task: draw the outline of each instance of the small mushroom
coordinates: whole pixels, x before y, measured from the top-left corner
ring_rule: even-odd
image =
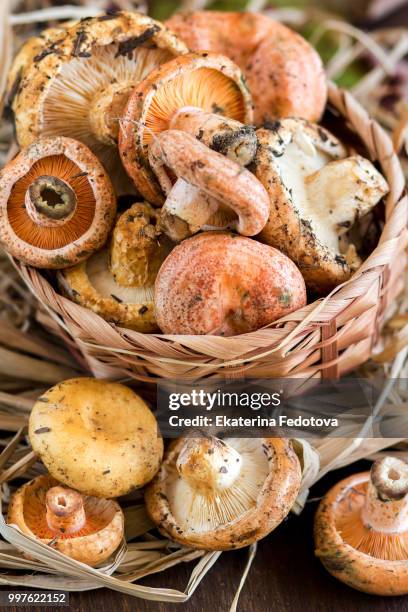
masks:
[[[267,221],[269,213],[269,197],[261,182],[250,172],[235,162],[212,150],[192,136],[179,130],[167,130],[158,135],[151,144],[149,150],[150,165],[167,197],[160,214],[160,227],[175,241],[179,241],[197,232],[211,219],[221,203],[235,213],[235,218],[230,224],[239,234],[250,236],[259,233]],[[197,189],[193,192],[183,189],[191,185]],[[173,186],[172,179],[174,175],[179,178]]]
[[[315,121],[319,120],[326,104],[327,92],[326,78],[320,57],[310,44],[297,33],[264,15],[258,13],[240,12],[191,11],[176,13],[166,23],[187,45],[192,51],[208,50],[226,55],[234,61],[243,71],[254,100],[254,119],[257,126],[276,118],[296,116]]]
[[[71,489],[60,486],[58,482],[48,475],[41,475],[18,489],[12,498],[8,510],[7,523],[18,527],[22,533],[49,546],[78,561],[93,566],[97,566],[110,557],[123,540],[124,528],[124,517],[121,509],[117,502],[81,494]]]
[[[114,229],[110,246],[95,254],[85,261],[58,274],[58,278],[61,288],[65,295],[75,302],[90,309],[105,319],[118,325],[144,333],[158,331],[155,319],[153,299],[155,278],[162,263],[171,249],[171,244],[167,237],[158,233],[157,226],[158,212],[145,202],[134,204],[119,217]]]
[[[187,50],[183,43],[160,23],[135,12],[122,11],[112,15],[104,15],[80,20],[66,29],[58,36],[47,37],[39,52],[29,61],[20,66],[18,86],[14,87],[11,105],[15,118],[17,139],[21,146],[27,146],[39,137],[62,135],[82,141],[94,151],[119,185],[126,175],[121,168],[116,146],[119,126],[119,119],[131,90],[136,84],[161,64]],[[12,67],[12,75],[17,71]]]
[[[358,590],[377,595],[401,595],[408,594],[408,464],[399,459],[389,456],[376,461],[369,472],[359,473],[342,480],[329,491],[320,503],[315,520],[315,538],[316,554],[330,573],[343,582]]]
[[[270,199],[270,217],[260,235],[261,240],[283,251],[299,266],[308,287],[319,294],[326,293],[340,283],[346,281],[361,262],[356,256],[355,249],[344,234],[351,228],[358,218],[370,211],[388,191],[387,183],[371,162],[357,155],[346,158],[346,150],[332,134],[320,126],[298,119],[285,119],[276,122],[267,129],[257,129],[259,146],[254,163],[254,173],[268,191]]]
[[[29,437],[33,450],[41,459],[52,476],[62,483],[87,495],[110,498],[125,494],[134,489],[141,487],[151,480],[159,468],[163,452],[163,444],[155,417],[141,397],[125,386],[120,384],[91,378],[78,378],[65,381],[51,388],[37,400],[31,412],[29,420]]]
[[[21,261],[34,267],[55,269],[74,265],[88,257],[105,243],[115,215],[116,201],[110,180],[99,161],[85,145],[70,138],[57,137],[40,139],[21,152],[0,171],[0,240],[6,250]]]
[[[123,164],[141,194],[149,201],[159,205],[163,204],[163,195],[155,176],[149,166],[149,145],[154,141],[155,136],[168,129],[181,129],[196,137],[208,146],[239,161],[244,165],[250,162],[255,154],[257,143],[254,131],[251,127],[242,125],[252,121],[252,107],[251,98],[239,68],[227,58],[213,53],[199,53],[180,56],[164,64],[136,86],[129,98],[122,120],[122,128],[119,135],[119,145]]]
[[[226,550],[244,547],[264,537],[279,525],[288,514],[298,494],[301,478],[300,464],[289,440],[277,438],[234,439],[230,437],[224,441],[210,436],[210,438],[180,438],[169,447],[158,474],[146,490],[145,501],[149,515],[164,535],[187,547],[210,550]]]
[[[156,280],[155,289],[155,302],[157,323],[165,334],[209,334],[229,336],[253,331],[272,322],[306,304],[306,291],[303,278],[293,262],[277,250],[247,238],[223,232],[204,232],[183,242],[174,249],[163,263]]]

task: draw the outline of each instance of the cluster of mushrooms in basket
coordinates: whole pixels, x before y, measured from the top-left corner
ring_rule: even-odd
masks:
[[[66,24],[28,40],[16,57],[9,74],[7,103],[14,119],[17,140],[21,150],[0,173],[0,240],[6,250],[23,264],[54,271],[61,293],[116,325],[144,333],[233,335],[255,331],[306,305],[308,296],[324,295],[351,276],[362,262],[352,232],[356,222],[369,213],[388,191],[386,181],[370,161],[362,157],[318,123],[326,106],[327,83],[319,56],[301,36],[265,16],[247,13],[194,12],[172,16],[167,27],[147,17],[133,12],[117,12]]]
[[[117,325],[143,333],[235,335],[256,330],[307,304],[307,295],[323,295],[349,278],[362,262],[352,232],[355,222],[371,211],[389,190],[386,181],[374,166],[318,123],[326,106],[327,84],[319,56],[298,34],[264,16],[246,13],[195,12],[175,15],[166,26],[138,13],[119,12],[69,23],[27,41],[16,57],[9,74],[8,97],[20,150],[0,173],[0,240],[5,249],[24,264],[51,271],[63,294]],[[298,495],[302,477],[301,463],[291,440],[278,438],[245,439],[179,438],[165,452],[155,417],[144,401],[127,386],[83,377],[58,384],[38,399],[30,415],[29,436],[32,448],[49,472],[25,484],[12,496],[7,523],[77,560],[97,567],[119,548],[124,539],[124,514],[116,499],[144,486],[148,514],[163,534],[187,547],[211,550],[235,549],[251,544],[271,532],[288,514]],[[330,572],[356,588],[386,594],[408,592],[406,525],[408,477],[406,464],[388,459],[375,464],[372,472],[341,484],[323,501],[316,519],[317,552]]]

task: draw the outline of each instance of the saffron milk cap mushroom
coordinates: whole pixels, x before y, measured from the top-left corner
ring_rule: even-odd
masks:
[[[146,489],[145,500],[148,513],[161,532],[184,546],[209,550],[226,550],[244,547],[264,537],[279,525],[288,514],[298,494],[301,478],[300,464],[289,440],[277,438],[231,439],[210,438],[180,438],[169,447],[159,471],[152,483]]]
[[[161,330],[167,334],[209,334],[229,336],[253,331],[272,322],[306,304],[306,290],[302,275],[291,260],[275,249],[245,237],[223,232],[204,232],[184,241],[173,250],[161,266],[155,283],[155,297],[156,319]]]
[[[60,286],[64,294],[76,303],[88,308],[108,321],[124,327],[144,333],[152,332],[157,330],[154,312],[154,283],[160,266],[171,249],[172,244],[164,234],[160,234],[157,229],[158,212],[146,202],[139,202],[134,204],[119,217],[113,230],[110,247],[106,247],[93,255],[89,259],[59,273],[58,278]]]
[[[408,594],[408,464],[397,458],[390,456],[378,460],[373,464],[370,472],[359,473],[344,479],[332,488],[321,501],[315,519],[315,538],[316,554],[330,573],[343,582],[358,590],[377,595],[401,595]]]
[[[105,243],[116,213],[116,201],[110,180],[101,164],[92,152],[84,144],[69,138],[57,137],[40,139],[23,150],[0,171],[0,241],[8,252],[24,263],[40,268],[63,268],[84,260]]]
[[[167,198],[160,214],[160,227],[175,241],[179,241],[200,230],[217,210],[221,202],[235,213],[235,219],[231,221],[231,227],[241,234],[249,236],[259,233],[267,221],[269,213],[269,200],[267,192],[259,180],[249,171],[230,159],[211,149],[192,136],[179,130],[167,130],[156,136],[148,151],[150,164]],[[194,197],[190,198],[183,185],[192,185],[199,190],[193,193]],[[172,175],[181,178],[173,186]]]
[[[124,385],[91,378],[76,378],[57,384],[40,397],[35,404],[29,417],[29,437],[33,450],[40,458],[52,476],[62,483],[87,495],[110,498],[125,494],[134,489],[141,487],[151,480],[157,471],[163,454],[163,444],[155,417],[141,397]]]
[[[332,134],[320,126],[298,119],[284,119],[257,131],[259,146],[254,162],[254,173],[268,191],[270,199],[270,213],[268,221],[260,234],[261,240],[283,251],[299,266],[308,287],[318,293],[324,293],[348,279],[352,273],[361,263],[356,254],[354,245],[350,243],[345,234],[359,218],[369,212],[389,190],[385,180],[369,160],[357,155],[346,157],[346,149]]]
[[[140,193],[149,201],[159,205],[163,204],[163,195],[155,176],[148,165],[149,146],[154,140],[155,136],[168,129],[180,129],[193,135],[212,148],[230,156],[244,165],[252,160],[257,146],[254,130],[249,126],[242,125],[252,121],[252,104],[250,94],[239,68],[226,57],[212,53],[196,53],[180,56],[164,64],[136,86],[129,98],[122,120],[122,128],[119,134],[119,143],[122,160],[125,167]]]
[[[122,542],[124,531],[124,517],[121,509],[117,502],[86,495],[62,486],[54,479],[47,475],[41,475],[18,489],[12,497],[8,510],[7,523],[18,527],[22,533],[41,542],[78,561],[93,566],[98,565],[110,557]]]
[[[132,87],[161,64],[187,50],[184,44],[162,24],[136,12],[122,11],[114,14],[109,14],[81,20],[67,28],[59,38],[48,38],[33,60],[25,63],[13,92],[11,107],[14,113],[17,138],[20,146],[27,146],[39,137],[62,135],[82,141],[94,151],[114,177],[120,172],[121,166],[116,147],[120,117]]]
[[[254,105],[254,121],[257,126],[276,118],[295,116],[315,121],[319,120],[326,104],[327,92],[326,78],[321,60],[318,54],[302,36],[263,14],[244,12],[190,11],[175,13],[166,23],[187,45],[192,51],[207,50],[223,54],[229,57],[242,69],[253,97]]]

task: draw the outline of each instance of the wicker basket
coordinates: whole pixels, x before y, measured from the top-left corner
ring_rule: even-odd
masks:
[[[371,355],[390,306],[403,286],[403,272],[406,266],[408,207],[403,173],[389,137],[350,94],[331,84],[329,88],[329,104],[332,111],[341,119],[344,130],[351,130],[364,146],[366,155],[378,164],[390,185],[390,191],[385,204],[385,224],[377,246],[350,280],[337,288],[327,297],[320,299],[258,331],[234,337],[184,336],[139,333],[118,327],[105,321],[99,316],[59,295],[39,271],[17,264],[24,280],[48,311],[49,317],[42,316],[44,322],[55,332],[60,334],[71,347],[79,350],[94,376],[113,377],[129,376],[141,380],[153,380],[159,378],[193,379],[208,376],[225,378],[242,377],[313,377],[336,378],[365,362]]]

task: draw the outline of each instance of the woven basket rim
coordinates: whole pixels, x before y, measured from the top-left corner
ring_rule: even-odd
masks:
[[[363,143],[371,160],[378,162],[391,190],[385,202],[385,224],[377,246],[350,279],[338,286],[329,294],[256,331],[232,337],[213,336],[171,335],[156,333],[145,334],[117,326],[104,320],[101,316],[57,293],[39,271],[15,262],[26,283],[54,318],[59,315],[58,322],[65,330],[85,351],[91,347],[116,354],[131,355],[145,359],[149,355],[161,363],[184,363],[194,355],[198,361],[190,365],[206,368],[206,364],[199,358],[218,359],[223,367],[237,366],[242,363],[263,358],[272,353],[285,350],[285,346],[314,326],[319,327],[328,324],[351,304],[354,291],[357,296],[362,294],[360,286],[364,285],[364,292],[378,282],[384,271],[406,247],[408,234],[407,229],[408,203],[405,193],[405,180],[398,157],[394,151],[390,136],[368,114],[350,93],[329,82],[328,106],[343,118]],[[254,356],[249,355],[251,347],[243,348],[242,356],[232,359],[224,359],[221,355],[232,347],[240,354],[239,346],[248,342],[256,347],[257,342],[268,347],[266,351],[260,353],[254,350]],[[177,348],[177,352],[188,351],[186,355],[168,355],[169,344]],[[204,339],[205,344],[212,343],[214,350],[207,352],[199,348]],[[98,329],[109,338],[108,343],[98,341]],[[215,367],[212,360],[208,368]]]

